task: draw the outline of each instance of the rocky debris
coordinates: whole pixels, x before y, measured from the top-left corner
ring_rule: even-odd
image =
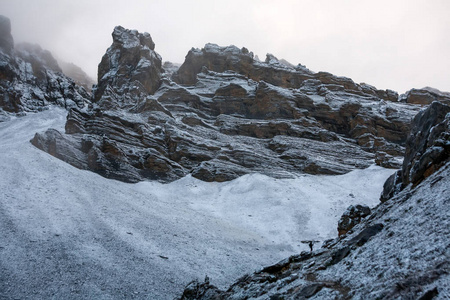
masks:
[[[73,109],[68,116],[65,135],[61,134],[65,147],[74,147],[72,151],[61,151],[57,146],[55,156],[77,167],[94,171],[104,176],[130,182],[149,179],[165,182],[172,181],[188,174],[205,181],[228,181],[245,174],[256,172],[279,178],[291,177],[298,173],[321,174],[342,174],[357,168],[365,168],[372,164],[376,153],[383,151],[386,159],[377,162],[381,165],[387,165],[403,154],[410,121],[421,106],[383,100],[377,96],[376,89],[367,85],[359,86],[350,79],[322,72],[315,74],[302,65],[294,66],[271,55],[263,62],[254,59],[250,51],[232,46],[223,47],[208,43],[204,49],[191,49],[180,67],[167,62],[161,69],[161,57],[153,50],[155,46],[149,34],[125,29],[119,26],[113,31],[113,43],[104,56],[99,66],[99,82],[94,94],[93,105],[86,111]],[[46,151],[52,145],[57,145],[58,135],[51,132],[37,134],[31,143]]]
[[[44,109],[51,104],[55,104],[67,108],[77,107],[82,109],[89,102],[90,96],[86,90],[76,84],[73,80],[61,73],[61,69],[58,64],[49,51],[42,49],[39,45],[25,44],[20,44],[15,47],[12,39],[10,22],[8,18],[0,16],[0,108],[7,113],[12,113],[35,112]]]
[[[117,25],[112,33],[113,43],[107,50],[99,65],[98,72],[98,85],[94,91],[94,100],[96,104],[105,109],[129,107],[148,95],[153,93],[159,88],[161,83],[162,63],[161,56],[154,51],[155,45],[149,33],[140,33],[135,30],[129,30]]]
[[[63,73],[74,80],[76,84],[83,87],[89,92],[91,92],[92,88],[95,83],[95,81],[86,74],[81,68],[76,65],[72,63],[62,62],[59,63]]]
[[[360,223],[362,219],[370,215],[371,211],[369,207],[364,205],[352,205],[347,208],[347,209],[343,214],[340,219],[338,223],[338,228],[337,226],[339,236],[346,234],[355,226]]]
[[[436,89],[430,87],[426,87],[421,89],[412,89],[404,94],[400,96],[400,101],[408,103],[424,105],[430,105],[433,101],[437,101],[442,102],[450,106],[450,93],[446,92],[442,92]]]

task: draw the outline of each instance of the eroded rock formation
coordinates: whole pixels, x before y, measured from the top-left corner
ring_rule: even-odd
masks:
[[[372,164],[376,154],[384,159],[379,162],[389,166],[388,159],[402,155],[410,121],[421,106],[397,102],[397,93],[390,91],[380,91],[366,84],[356,84],[351,79],[322,72],[314,73],[302,65],[294,66],[271,55],[263,62],[257,61],[249,50],[207,44],[204,49],[192,49],[179,69],[172,64],[166,64],[167,70],[161,68],[161,58],[154,50],[155,46],[149,34],[119,27],[114,28],[112,45],[106,52],[99,66],[98,86],[94,91],[93,103],[87,111],[72,109],[68,116],[65,134],[52,131],[37,134],[31,143],[44,150],[54,149],[51,153],[79,168],[92,170],[104,176],[130,182],[151,179],[168,182],[189,174],[205,181],[227,181],[248,173],[257,172],[276,177],[288,177],[296,173],[325,174],[342,174],[357,168],[365,168]]]
[[[135,30],[129,30],[117,25],[112,34],[113,40],[112,44],[103,57],[99,65],[98,72],[98,85],[94,92],[94,101],[104,108],[120,108],[129,106],[135,104],[135,100],[140,100],[150,94],[152,94],[159,88],[160,84],[162,69],[161,57],[154,51],[155,45],[149,33],[140,33]]]

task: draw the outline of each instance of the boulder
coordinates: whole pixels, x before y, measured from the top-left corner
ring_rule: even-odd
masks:
[[[362,219],[370,215],[371,211],[369,207],[364,205],[354,205],[356,206],[350,205],[346,210],[341,217],[338,223],[338,228],[337,226],[339,236],[343,235],[350,231],[353,227],[360,223]]]

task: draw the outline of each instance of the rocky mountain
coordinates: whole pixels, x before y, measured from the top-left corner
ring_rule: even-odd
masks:
[[[361,206],[350,206],[337,226],[341,237],[324,242],[321,249],[292,256],[250,275],[243,276],[227,289],[223,291],[210,284],[207,278],[204,282],[194,281],[188,285],[180,299],[394,299],[448,299],[450,292],[449,256],[450,222],[448,211],[450,198],[450,106],[434,101],[427,109],[422,111],[414,118],[411,132],[406,143],[406,156],[402,169],[387,181],[381,204],[371,211]]]
[[[351,205],[336,226],[339,237],[324,242],[320,249],[295,255],[239,279],[225,291],[213,286],[207,277],[204,282],[194,281],[187,286],[180,299],[301,299],[305,298],[328,299],[446,299],[450,296],[449,273],[449,220],[448,216],[450,161],[450,94],[430,88],[414,89],[402,95],[324,72],[313,72],[302,65],[295,66],[270,54],[262,62],[246,48],[208,44],[202,49],[191,49],[182,65],[163,63],[150,34],[117,26],[112,33],[113,42],[101,60],[98,71],[98,82],[90,94],[76,82],[63,74],[59,65],[49,52],[31,44],[14,45],[9,19],[0,16],[0,121],[6,121],[10,115],[43,110],[53,103],[68,109],[65,131],[54,129],[36,133],[31,143],[38,148],[76,167],[126,182],[136,182],[149,179],[164,182],[174,181],[189,174],[204,181],[228,181],[246,174],[258,173],[277,178],[288,178],[303,174],[342,174],[376,164],[398,170],[385,183],[380,205],[372,209],[363,205]],[[154,229],[147,221],[148,215],[141,214],[139,223],[134,224],[136,215],[150,206],[145,195],[128,188],[138,186],[119,183],[122,188],[113,225],[98,221],[99,231],[86,236],[96,242],[100,235],[111,250],[117,251],[124,266],[130,264],[129,249],[123,242],[126,238],[141,237],[146,247],[154,242],[145,235]],[[97,195],[105,193],[94,188],[92,192],[69,190],[66,195],[74,193],[79,204],[77,216],[97,221],[110,203],[107,196],[99,214],[90,214]],[[151,214],[155,225],[168,236],[160,245],[175,257],[185,242],[179,244],[178,235],[166,230],[163,216]],[[57,243],[48,248],[48,239],[39,244],[48,253],[61,250],[61,259],[77,271],[86,254],[103,247],[89,247],[80,252],[82,260],[66,260],[72,253]],[[21,232],[13,217],[4,218],[11,246],[22,243],[13,233]],[[3,215],[27,218],[14,194],[9,192],[8,197],[15,206]],[[123,224],[123,203],[129,203],[130,227],[136,226],[136,235],[114,224]],[[138,259],[132,263],[142,273],[129,275],[133,280],[149,269]],[[176,212],[190,223],[193,209],[188,206]],[[185,239],[185,225],[174,218],[180,238]],[[168,215],[178,203],[158,203]],[[168,268],[158,260],[158,271],[146,276],[151,277]],[[93,229],[77,219],[83,228],[82,238]],[[46,195],[39,198],[42,208],[50,205]],[[73,236],[64,237],[67,245],[80,234],[74,231]],[[208,230],[203,230],[202,243],[210,239]],[[52,215],[73,204],[64,202]],[[117,278],[113,285],[119,290],[123,278]],[[154,251],[162,262],[170,257]],[[61,224],[72,216],[59,214]],[[130,194],[140,197],[139,209]],[[24,248],[33,250],[34,237]],[[12,258],[15,254],[13,247],[6,245]],[[103,187],[108,187],[108,180],[101,178]],[[204,225],[194,222],[193,231]],[[148,257],[140,251],[134,257]],[[48,184],[47,176],[38,182]],[[233,250],[229,242],[220,243]],[[220,266],[230,263],[225,257]],[[60,228],[53,238],[60,237]],[[57,260],[54,268],[61,270]],[[155,239],[163,235],[156,231]]]
[[[400,101],[397,93],[389,90],[383,91],[366,84],[356,84],[350,79],[323,72],[315,73],[300,65],[294,66],[269,54],[263,63],[245,48],[240,49],[234,46],[222,47],[209,43],[202,49],[191,49],[178,70],[174,64],[163,64],[150,35],[118,26],[112,34],[113,42],[99,64],[98,85],[93,92],[92,105],[86,110],[74,108],[70,111],[64,133],[53,130],[37,134],[32,141],[33,145],[79,168],[93,171],[106,177],[132,182],[148,179],[166,182],[178,179],[188,174],[205,181],[227,181],[245,174],[257,172],[278,178],[289,177],[297,173],[322,174],[342,174],[357,168],[366,168],[375,160],[380,166],[399,167],[411,119],[420,109],[421,105]]]
[[[64,75],[57,62],[48,50],[43,50],[39,45],[25,44],[14,45],[14,41],[11,32],[11,24],[9,19],[0,15],[0,121],[9,119],[8,114],[14,114],[28,112],[35,112],[45,109],[51,104],[55,104],[67,108],[82,108],[90,102],[90,94],[83,88],[78,85],[70,78]]]

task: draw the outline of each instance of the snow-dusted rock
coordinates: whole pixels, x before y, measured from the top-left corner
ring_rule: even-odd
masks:
[[[434,88],[428,87],[420,89],[412,89],[408,91],[404,94],[400,96],[400,101],[408,103],[418,104],[423,105],[429,105],[434,101],[438,101],[442,102],[446,104],[450,104],[450,93],[440,91]]]
[[[49,105],[54,104],[67,108],[77,107],[82,108],[89,102],[90,96],[86,90],[76,84],[73,80],[61,73],[61,69],[58,64],[49,51],[43,49],[37,45],[25,44],[20,44],[15,47],[10,33],[10,23],[8,18],[1,16],[0,23],[0,108],[9,113],[21,113],[31,111],[39,111],[47,108]]]
[[[86,168],[107,177],[132,182],[146,179],[171,181],[191,173],[194,177],[207,181],[227,181],[245,174],[256,172],[279,178],[291,177],[298,173],[321,174],[342,174],[357,168],[366,168],[372,164],[376,153],[382,151],[391,156],[402,156],[410,121],[421,106],[382,100],[377,94],[377,90],[367,85],[363,88],[348,78],[335,76],[326,72],[314,73],[300,65],[296,67],[269,54],[265,62],[254,60],[253,54],[245,48],[240,49],[234,46],[222,47],[209,43],[202,49],[190,50],[183,65],[170,77],[176,68],[167,63],[165,72],[161,67],[161,58],[154,51],[154,44],[149,34],[125,29],[119,26],[114,29],[112,46],[108,49],[99,66],[99,82],[92,107],[86,112],[73,109],[67,118],[66,133],[72,137],[60,137],[78,151],[57,151],[56,156],[80,168]],[[32,143],[48,152],[46,144],[57,145],[58,134],[38,133]],[[82,161],[70,156],[81,151]]]
[[[95,83],[95,81],[86,74],[81,68],[76,65],[72,63],[62,62],[59,63],[59,64],[64,74],[72,79],[79,85],[83,87],[89,92],[91,92],[92,88]]]
[[[338,223],[338,228],[337,226],[339,236],[340,236],[347,233],[354,227],[361,222],[361,219],[368,216],[371,212],[370,208],[368,206],[364,205],[350,205],[341,217]]]
[[[155,45],[149,33],[140,33],[135,30],[129,30],[117,25],[112,33],[113,41],[112,45],[108,48],[99,65],[98,72],[98,85],[94,92],[94,101],[100,106],[106,109],[125,107],[138,102],[149,94],[153,94],[159,87],[161,83],[162,63],[160,55],[154,51]]]
[[[450,159],[450,106],[437,101],[431,104],[428,108],[418,113],[413,120],[411,132],[406,144],[407,148],[403,165],[402,173],[403,187],[411,183],[416,185],[424,179],[436,171]]]

